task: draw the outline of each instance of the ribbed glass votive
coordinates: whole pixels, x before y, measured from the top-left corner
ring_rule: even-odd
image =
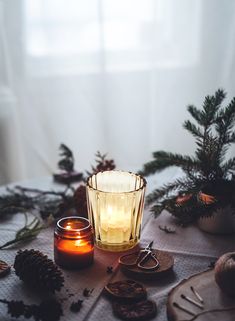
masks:
[[[140,238],[140,234],[143,211],[146,182],[144,178],[139,175],[122,171],[103,171],[89,177],[87,183],[87,197],[89,218],[94,230],[95,244],[100,248],[112,251],[121,251],[129,249],[135,246],[138,242]]]

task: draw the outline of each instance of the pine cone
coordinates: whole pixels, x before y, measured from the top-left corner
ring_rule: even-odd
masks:
[[[51,292],[59,291],[62,287],[64,282],[64,278],[60,269],[56,266],[52,260],[48,259],[48,257],[39,251],[31,249],[31,250],[18,251],[18,252],[15,258],[14,266],[15,270],[17,276],[26,283],[36,288],[40,288],[44,290],[47,290]]]
[[[73,197],[74,199],[74,205],[78,215],[84,217],[88,218],[87,204],[86,189],[85,185],[80,185],[76,190]]]

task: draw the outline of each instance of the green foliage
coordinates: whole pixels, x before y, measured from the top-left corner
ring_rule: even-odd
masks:
[[[116,167],[116,165],[113,159],[109,159],[107,158],[107,154],[101,154],[98,150],[97,153],[95,155],[96,159],[95,160],[96,164],[91,166],[91,171],[86,171],[86,173],[88,177],[101,171],[110,171],[115,169]]]
[[[69,173],[73,172],[74,170],[74,158],[73,153],[65,144],[61,144],[60,147],[60,154],[61,158],[58,163],[58,165],[59,169],[63,170]]]
[[[29,222],[28,221],[28,217],[27,213],[24,213],[25,217],[25,222],[24,226],[17,231],[16,230],[15,236],[12,240],[8,241],[2,245],[0,246],[0,250],[18,243],[29,241],[37,237],[37,236],[40,232],[42,229],[46,228],[46,225],[43,225],[40,221],[36,216]],[[22,209],[17,209],[20,210]]]
[[[174,215],[179,218],[182,223],[186,224],[204,215],[211,215],[212,211],[221,206],[218,199],[212,204],[208,204],[198,201],[198,194],[205,185],[212,185],[219,180],[226,184],[227,181],[233,180],[235,185],[235,157],[226,160],[226,154],[231,144],[235,143],[235,132],[234,128],[235,122],[235,98],[225,107],[221,106],[226,96],[225,90],[219,89],[211,96],[206,96],[201,110],[193,105],[189,105],[187,109],[193,120],[185,120],[183,126],[190,134],[194,136],[196,144],[195,156],[187,156],[164,151],[158,151],[153,153],[153,160],[145,164],[140,174],[147,176],[163,170],[171,166],[175,166],[179,167],[183,170],[184,174],[183,178],[178,179],[173,182],[153,191],[147,198],[147,204],[152,204],[152,210],[156,215],[160,214],[163,209],[167,209]],[[185,195],[191,195],[190,199],[177,205],[177,197]],[[235,208],[235,201],[233,196],[232,202]]]

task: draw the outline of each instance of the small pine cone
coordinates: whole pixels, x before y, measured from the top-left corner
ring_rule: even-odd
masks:
[[[32,250],[26,250],[22,251],[20,250],[17,254],[15,258],[14,266],[16,274],[22,280],[33,287],[38,288],[52,292],[59,291],[62,287],[64,282],[64,278],[60,269],[56,266],[52,260],[48,259],[48,257],[39,251],[31,249]]]
[[[116,166],[115,165],[114,160],[110,159],[112,160],[104,160],[98,164],[96,169],[95,172],[96,173],[100,172],[101,171],[109,171],[114,170]]]
[[[84,217],[88,218],[87,203],[86,190],[86,186],[84,185],[80,185],[76,190],[73,197],[74,199],[74,205],[78,215]]]

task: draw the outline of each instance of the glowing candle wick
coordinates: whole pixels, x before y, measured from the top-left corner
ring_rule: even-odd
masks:
[[[76,240],[75,242],[75,246],[79,246],[78,247],[86,245],[86,242],[85,242],[81,240]]]

